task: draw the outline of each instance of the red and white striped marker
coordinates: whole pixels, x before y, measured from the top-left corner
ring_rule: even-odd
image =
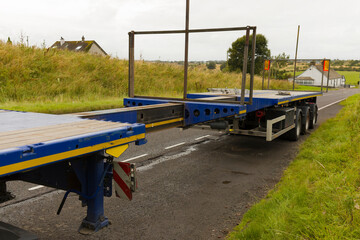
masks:
[[[135,164],[123,162],[118,162],[114,161],[113,164],[114,165],[113,172],[113,176],[115,183],[115,190],[116,196],[122,199],[127,199],[131,201],[132,199],[132,191],[133,193],[137,189],[136,172]]]

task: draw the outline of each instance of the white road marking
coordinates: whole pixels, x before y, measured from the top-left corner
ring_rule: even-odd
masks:
[[[339,100],[327,105],[320,108],[317,110],[319,111],[326,108],[338,103],[346,99],[346,98]]]
[[[39,185],[28,189],[30,191],[36,190],[44,187],[43,185]]]
[[[164,162],[180,158],[188,155],[197,150],[198,149],[193,146],[191,146],[184,151],[174,155],[168,156],[164,156],[154,160],[154,161],[147,165],[137,168],[137,170],[141,172],[141,171],[145,171],[153,168],[155,165],[160,164]]]
[[[149,154],[143,154],[141,155],[127,159],[128,160],[120,161],[123,162],[129,162],[129,161],[137,159],[143,157],[147,156]]]
[[[182,145],[186,143],[187,142],[181,142],[181,143],[170,146],[166,147],[165,150],[166,150]]]
[[[209,137],[211,135],[204,135],[206,136],[202,136],[195,139],[196,140],[198,140]]]

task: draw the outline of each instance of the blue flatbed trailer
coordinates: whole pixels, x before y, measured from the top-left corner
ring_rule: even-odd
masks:
[[[87,214],[80,227],[81,231],[96,231],[108,225],[108,221],[104,214],[103,200],[104,196],[110,197],[112,193],[114,159],[118,159],[128,144],[134,142],[138,145],[146,143],[145,133],[160,130],[167,128],[178,127],[186,128],[200,124],[226,123],[224,130],[234,133],[241,133],[248,136],[245,131],[254,132],[254,130],[241,129],[242,125],[247,126],[252,117],[261,133],[260,125],[263,120],[274,121],[266,118],[266,112],[270,113],[284,109],[294,113],[289,115],[291,124],[276,132],[271,131],[270,135],[282,134],[296,127],[297,112],[302,112],[298,109],[306,109],[310,113],[311,106],[316,106],[316,98],[322,94],[318,92],[284,92],[265,90],[254,91],[253,105],[246,104],[240,105],[240,95],[220,92],[200,93],[187,95],[187,100],[181,100],[149,98],[124,98],[124,104],[125,108],[88,112],[66,115],[57,115],[21,112],[0,110],[0,182],[4,185],[6,181],[21,180],[43,185],[67,191],[60,207],[60,211],[68,193],[74,192],[80,195],[83,206],[87,206]],[[281,121],[289,121],[288,116],[272,117],[277,120],[271,124],[275,124]],[[223,127],[213,127],[218,130]],[[130,181],[135,181],[132,175]]]

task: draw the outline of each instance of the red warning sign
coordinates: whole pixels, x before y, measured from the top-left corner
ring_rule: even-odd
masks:
[[[269,60],[265,60],[264,63],[264,70],[266,71],[270,70],[270,65],[271,61]]]
[[[330,61],[328,60],[324,60],[323,63],[323,71],[329,71],[330,63]]]

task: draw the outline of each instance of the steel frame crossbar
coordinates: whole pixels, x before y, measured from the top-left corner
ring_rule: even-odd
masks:
[[[135,35],[165,34],[185,34],[184,74],[184,79],[183,96],[182,100],[187,100],[188,82],[188,63],[189,41],[189,34],[192,33],[222,32],[229,31],[246,31],[246,38],[244,50],[244,56],[242,73],[241,92],[241,97],[240,104],[244,105],[245,103],[252,104],[253,91],[254,79],[255,61],[256,39],[256,26],[239,27],[221,28],[197,29],[189,29],[189,0],[186,0],[186,21],[185,30],[176,30],[154,31],[132,31],[128,33],[129,35],[129,81],[128,96],[132,98],[135,97],[135,39]],[[245,99],[246,77],[247,70],[249,45],[250,32],[252,29],[252,42],[251,61],[250,84],[250,94],[249,99],[246,103]],[[167,99],[166,97],[161,99]]]

